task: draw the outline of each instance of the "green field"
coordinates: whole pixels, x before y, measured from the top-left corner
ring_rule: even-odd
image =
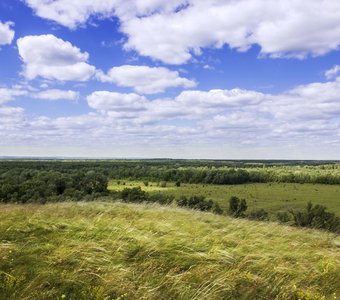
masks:
[[[141,181],[111,180],[109,184],[109,189],[120,191],[127,187],[134,187],[139,186],[150,194],[160,192],[172,195],[177,198],[181,196],[203,195],[218,202],[225,210],[228,206],[228,201],[231,196],[235,196],[246,199],[249,207],[249,211],[262,208],[273,214],[279,211],[284,211],[289,207],[296,209],[301,209],[305,208],[307,202],[310,201],[315,204],[321,204],[327,207],[329,211],[333,212],[340,216],[340,185],[305,184],[285,183],[263,183],[235,185],[220,185],[198,184],[182,184],[177,188],[174,183],[167,182],[165,187],[160,187],[154,182],[149,182],[148,187]]]
[[[313,230],[300,229],[268,222],[258,222],[169,207],[97,202],[87,203],[83,202],[69,203],[65,202],[56,204],[0,205],[0,299],[74,299],[94,299],[98,300],[121,299],[263,299],[289,300],[335,299],[340,292],[340,241],[334,234]]]

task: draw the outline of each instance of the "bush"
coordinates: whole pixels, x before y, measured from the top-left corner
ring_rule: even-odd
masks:
[[[245,199],[239,199],[238,197],[234,196],[232,196],[229,200],[229,214],[234,217],[245,217],[245,212],[247,209],[247,204]]]
[[[291,220],[289,214],[286,212],[278,212],[276,215],[277,220],[282,223],[286,223],[290,221]]]
[[[223,210],[218,204],[219,203],[214,202],[213,205],[212,210],[211,208],[211,212],[215,213],[213,214],[217,214],[219,215],[223,214],[224,211]]]
[[[128,202],[133,202],[138,203],[142,202],[147,201],[149,197],[147,193],[140,188],[142,187],[137,187],[133,188],[126,188],[122,190],[121,195],[123,201]]]
[[[148,201],[151,202],[163,204],[170,204],[174,199],[174,197],[170,195],[168,195],[161,193],[156,193],[158,194],[154,194],[149,197]]]
[[[306,209],[306,211],[300,212],[301,211],[295,212],[291,209],[290,212],[294,218],[294,226],[322,229],[335,232],[340,233],[340,218],[335,215],[334,213],[326,212],[326,207],[319,205],[315,205],[313,206],[311,202],[308,202]]]
[[[176,187],[180,187],[181,186],[181,182],[179,181],[178,181],[175,183]]]
[[[203,196],[193,196],[189,198],[182,196],[177,201],[178,206],[191,208],[203,211],[212,211],[212,210],[214,203],[212,200],[205,200],[205,197]]]
[[[267,212],[263,209],[259,209],[254,211],[253,211],[249,213],[248,218],[253,220],[257,220],[264,221],[268,220],[268,212]]]
[[[167,184],[165,181],[161,181],[163,182],[160,182],[159,186],[163,188],[164,188],[168,185]]]

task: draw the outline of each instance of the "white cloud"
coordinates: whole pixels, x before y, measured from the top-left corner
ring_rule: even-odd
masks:
[[[53,101],[59,100],[63,100],[76,101],[79,97],[79,92],[74,91],[70,90],[48,89],[50,90],[46,90],[36,93],[32,94],[32,97],[37,99]]]
[[[14,37],[15,33],[11,28],[14,24],[13,22],[8,22],[4,23],[0,22],[0,46],[2,45],[11,44],[12,41]]]
[[[101,71],[97,73],[97,78],[104,82],[111,82],[115,83],[119,86],[126,87],[132,87],[136,92],[144,94],[153,94],[163,92],[168,88],[177,87],[190,88],[196,86],[195,82],[186,78],[180,77],[178,71],[171,71],[163,67],[134,66],[132,65],[122,65],[124,66],[114,67],[109,70],[107,74],[105,74]]]
[[[54,1],[44,0],[24,0],[35,12],[40,17],[52,20],[62,25],[73,29],[84,24],[92,17],[97,17],[101,18],[110,17],[116,13],[123,19],[128,19],[135,16],[144,16],[153,13],[155,10],[170,11],[182,4],[183,0],[174,0],[170,1],[158,0],[132,0],[128,1],[122,0],[84,0],[80,1],[74,0],[58,0]]]
[[[267,100],[265,104],[260,108],[269,112],[278,119],[282,121],[293,120],[329,120],[340,115],[340,76],[335,81],[322,83],[318,82],[300,86],[278,95],[266,95]]]
[[[214,108],[225,107],[232,107],[239,106],[254,105],[259,103],[263,100],[264,96],[263,94],[254,91],[250,91],[238,89],[225,90],[215,89],[207,92],[201,91],[183,91],[177,98],[178,103],[184,103],[189,106],[198,106]]]
[[[95,72],[95,67],[88,64],[87,61],[89,57],[88,52],[83,52],[78,48],[72,45],[71,43],[58,38],[50,34],[45,35],[33,36],[26,36],[17,40],[18,47],[21,58],[24,63],[24,74],[27,79],[31,80],[37,77],[53,80],[68,81],[86,81],[90,79]]]
[[[84,0],[80,1],[64,0],[53,1],[45,0],[25,0],[26,4],[32,8],[38,16],[55,21],[60,24],[67,27],[72,28],[72,29],[84,23],[88,20],[91,15],[99,15],[103,16],[111,14],[114,8],[115,1],[109,0]]]
[[[302,58],[308,55],[322,55],[330,51],[338,49],[340,44],[340,1],[298,0],[279,0],[275,1],[261,0],[216,1],[212,0],[174,0],[170,1],[152,0],[148,1],[136,0],[129,1],[115,0],[85,0],[81,1],[71,0],[26,0],[27,4],[41,17],[53,20],[65,26],[72,28],[86,23],[91,16],[108,17],[115,15],[120,19],[122,32],[126,34],[129,38],[124,48],[136,50],[142,55],[147,56],[172,64],[181,64],[187,62],[194,54],[199,55],[201,48],[210,47],[221,48],[224,44],[243,52],[256,43],[261,47],[261,54],[273,57],[293,57]]]
[[[0,107],[0,145],[21,145],[27,141],[32,145],[56,145],[71,146],[76,144],[90,151],[102,147],[110,155],[124,156],[127,152],[137,157],[141,153],[151,156],[153,152],[146,152],[152,143],[153,149],[188,149],[189,156],[201,155],[204,147],[209,145],[212,157],[216,157],[221,149],[221,158],[226,158],[229,152],[222,153],[222,150],[234,149],[235,158],[242,154],[250,158],[255,153],[262,153],[264,157],[272,156],[287,157],[288,149],[294,149],[293,156],[303,150],[307,153],[318,153],[320,158],[335,157],[340,150],[340,86],[340,77],[335,80],[323,83],[319,82],[302,85],[276,95],[241,89],[201,91],[185,91],[173,98],[151,100],[143,96],[133,93],[126,94],[106,91],[96,91],[87,96],[87,104],[96,111],[88,114],[60,118],[36,117],[25,117],[21,108]],[[175,152],[180,158],[185,153]],[[110,152],[113,148],[117,152]]]
[[[210,47],[219,48],[226,44],[243,52],[256,43],[260,46],[262,55],[268,55],[272,57],[293,57],[302,58],[309,54],[314,55],[322,55],[330,51],[338,49],[340,42],[340,1],[328,1],[310,0],[306,6],[306,1],[287,0],[269,1],[264,0],[216,1],[198,1],[190,1],[191,5],[186,9],[177,13],[156,13],[144,18],[135,18],[122,23],[122,31],[128,35],[129,39],[125,45],[126,49],[133,49],[144,55],[172,64],[180,64],[186,62],[192,57],[192,53],[199,53],[199,48]]]
[[[147,103],[147,99],[143,96],[138,95],[133,93],[126,94],[113,92],[103,91],[96,91],[87,97],[88,105],[92,108],[101,111],[105,111],[128,112],[133,112],[145,110]]]
[[[212,65],[205,64],[203,67],[204,69],[209,70],[215,70],[215,67],[211,66]]]
[[[334,67],[330,69],[325,72],[325,76],[327,79],[331,79],[335,77],[340,73],[340,65],[335,65]]]
[[[19,87],[20,88],[15,88],[0,88],[0,105],[6,102],[13,100],[17,97],[19,96],[26,95],[27,93],[27,91],[23,90]]]
[[[20,135],[20,131],[25,125],[24,109],[20,107],[16,107],[0,106],[0,139],[4,138],[10,142],[15,137],[19,135]],[[0,143],[1,145],[1,140]]]

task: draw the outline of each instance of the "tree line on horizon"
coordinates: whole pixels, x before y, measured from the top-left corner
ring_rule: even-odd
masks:
[[[190,162],[191,160],[182,162],[176,161],[166,161],[163,165],[159,160],[151,161],[147,160],[143,161],[19,161],[0,161],[0,177],[8,177],[8,172],[15,171],[17,175],[22,172],[49,171],[54,171],[63,174],[67,174],[77,172],[87,173],[88,172],[95,172],[110,179],[122,179],[154,181],[158,182],[165,181],[188,183],[219,184],[235,184],[276,182],[293,183],[336,184],[340,184],[340,164],[319,165],[296,165],[296,162],[292,162],[292,165],[287,165],[268,163],[268,165],[253,162],[249,168],[248,163],[236,162],[241,165],[237,167],[226,164],[220,167],[216,167],[213,162],[209,162],[210,165],[206,165],[206,161],[202,161],[200,166],[199,161]],[[222,164],[217,161],[217,165]]]

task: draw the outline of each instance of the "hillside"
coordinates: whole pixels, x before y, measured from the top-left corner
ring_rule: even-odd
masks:
[[[340,241],[334,234],[313,230],[305,230],[276,224],[236,219],[172,207],[153,206],[98,202],[81,202],[38,205],[0,205],[0,299],[188,299],[336,299],[340,294]]]

